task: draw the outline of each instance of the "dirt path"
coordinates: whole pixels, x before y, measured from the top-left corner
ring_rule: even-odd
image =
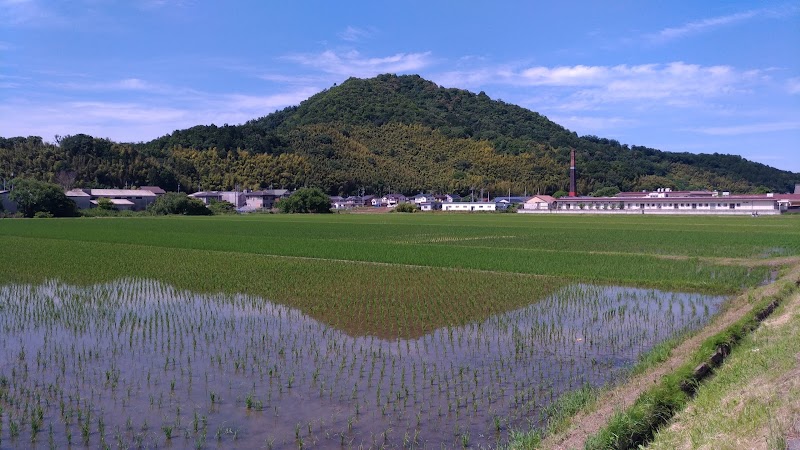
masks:
[[[732,300],[724,311],[714,319],[711,324],[676,347],[668,360],[610,390],[598,398],[595,408],[587,412],[580,413],[573,418],[570,425],[566,431],[546,438],[541,446],[547,449],[582,449],[586,439],[597,432],[616,411],[630,407],[642,392],[659,381],[663,375],[682,366],[697,347],[707,338],[722,330],[742,317],[750,311],[755,300],[777,293],[784,281],[800,282],[800,264],[793,267],[789,272],[776,282],[744,293]]]

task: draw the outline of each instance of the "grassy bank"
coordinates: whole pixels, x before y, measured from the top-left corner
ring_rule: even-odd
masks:
[[[742,341],[712,380],[702,385],[688,408],[676,415],[672,422],[657,433],[649,448],[658,449],[705,448],[710,449],[786,449],[789,439],[800,440],[800,352],[797,345],[800,340],[800,294],[795,294],[756,331]]]

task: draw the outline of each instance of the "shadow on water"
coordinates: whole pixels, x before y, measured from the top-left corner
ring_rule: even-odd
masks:
[[[416,339],[387,341],[374,337],[353,337],[318,322],[295,310],[252,296],[199,295],[153,281],[125,280],[88,287],[76,287],[56,282],[35,286],[0,286],[0,404],[4,410],[0,422],[0,446],[60,447],[71,445],[142,447],[204,447],[279,448],[352,446],[429,447],[494,446],[507,438],[510,430],[542,425],[544,409],[563,393],[588,384],[598,386],[614,380],[655,344],[682,331],[702,326],[716,311],[725,298],[645,289],[584,285],[570,285],[532,305],[465,326],[443,328]]]

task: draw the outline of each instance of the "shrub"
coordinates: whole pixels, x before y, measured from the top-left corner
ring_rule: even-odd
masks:
[[[229,202],[223,201],[210,200],[207,207],[212,213],[216,215],[223,214],[235,214],[236,212],[235,206]]]
[[[401,213],[413,213],[417,211],[418,209],[416,205],[412,203],[404,202],[402,203],[397,204],[393,211]]]
[[[111,200],[107,198],[98,198],[97,203],[97,208],[103,210],[115,210],[116,208]]]
[[[212,211],[208,209],[202,201],[189,197],[183,193],[170,192],[161,196],[148,206],[147,211],[155,215],[166,215],[170,214],[191,215],[213,215]]]
[[[291,196],[281,199],[277,202],[278,209],[283,213],[331,213],[330,197],[324,193],[320,188],[301,188],[294,192]]]

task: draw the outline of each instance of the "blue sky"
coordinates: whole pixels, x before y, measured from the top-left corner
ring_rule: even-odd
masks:
[[[145,141],[195,124],[237,124],[294,104],[351,76],[368,77],[383,73],[418,74],[440,85],[466,89],[534,110],[574,131],[670,151],[732,153],[782,169],[800,172],[800,5],[790,1],[555,1],[321,1],[81,0],[0,0],[0,137],[38,135],[51,142],[55,136],[82,133],[129,142]]]

